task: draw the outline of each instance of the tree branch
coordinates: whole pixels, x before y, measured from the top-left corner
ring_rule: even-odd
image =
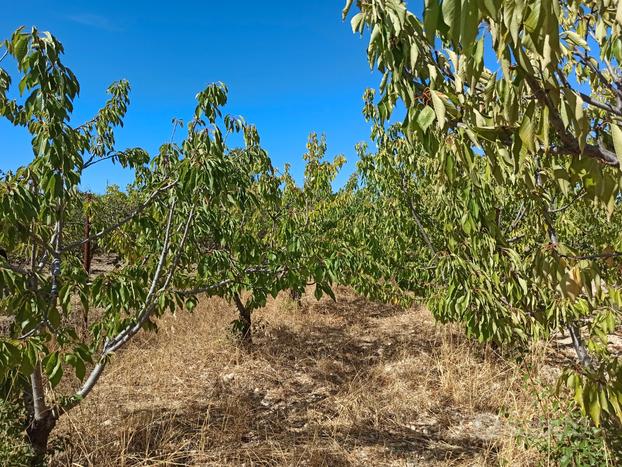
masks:
[[[158,264],[152,280],[151,286],[144,303],[143,308],[138,318],[136,323],[127,327],[122,331],[112,340],[107,340],[101,353],[97,363],[82,386],[66,404],[61,409],[66,412],[75,406],[92,391],[104,370],[108,360],[109,355],[121,347],[134,335],[139,331],[149,317],[155,306],[154,294],[161,275],[164,264],[168,255],[173,217],[176,201],[174,200],[171,204],[167,221],[164,241]]]
[[[580,329],[577,325],[568,325],[567,329],[568,329],[574,348],[580,363],[584,368],[590,369],[594,367],[594,362],[587,350],[582,340]]]
[[[118,153],[117,152],[113,152],[107,156],[96,158],[94,155],[89,158],[83,165],[82,170],[84,170],[98,163],[103,161],[112,159],[118,155]]]
[[[511,232],[516,229],[516,228],[524,216],[527,210],[526,207],[525,202],[523,201],[520,206],[516,216],[512,223],[510,227],[509,232]]]
[[[535,78],[528,73],[525,73],[525,79],[533,91],[536,98],[549,108],[551,122],[558,133],[559,138],[563,145],[558,147],[560,153],[565,153],[576,156],[584,155],[597,160],[603,164],[615,167],[619,167],[620,163],[615,153],[601,146],[586,143],[582,152],[578,141],[575,136],[571,135],[566,128],[556,106],[552,103],[546,92],[540,85]]]
[[[559,208],[553,209],[549,209],[548,212],[551,213],[558,213],[563,211],[569,208],[570,207],[577,201],[581,198],[586,195],[586,191],[581,191],[568,203],[565,205]]]
[[[574,256],[570,255],[558,254],[560,257],[569,259],[578,260],[588,260],[605,259],[622,257],[622,252],[613,252],[611,253],[595,254]]]
[[[431,253],[433,257],[436,256],[436,251],[433,245],[431,240],[419,218],[413,202],[411,197],[407,189],[406,181],[403,174],[401,174],[402,186],[402,190],[407,200],[411,213],[417,227],[421,234],[428,249]]]
[[[127,216],[115,224],[103,229],[99,232],[79,241],[77,241],[65,246],[61,250],[61,252],[65,252],[81,246],[87,242],[91,242],[117,229],[134,218],[147,208],[159,194],[173,187],[178,182],[176,180],[160,188],[150,195],[150,197],[140,206]]]

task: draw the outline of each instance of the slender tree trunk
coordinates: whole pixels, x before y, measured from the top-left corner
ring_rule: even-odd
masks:
[[[91,228],[90,217],[88,213],[87,213],[84,220],[84,235],[83,237],[86,241],[83,246],[83,265],[86,272],[90,274],[91,269],[92,255],[92,244],[89,239],[91,234]]]
[[[233,298],[239,313],[240,331],[241,339],[243,343],[248,344],[252,344],[252,330],[251,311],[245,306],[240,297],[239,294],[236,293]]]
[[[580,327],[576,324],[569,324],[567,328],[569,332],[577,356],[581,365],[587,369],[590,369],[594,367],[594,362],[584,344],[581,336]],[[557,248],[558,242],[558,236],[554,224],[554,220],[551,215],[551,207],[547,205],[543,214],[550,242],[553,248]],[[535,178],[537,186],[542,187],[543,185],[539,162],[536,158],[536,164],[537,168]]]
[[[302,303],[301,301],[302,297],[302,293],[299,291],[294,289],[290,289],[290,296],[293,302],[294,301],[295,301],[298,307],[302,307]]]
[[[48,448],[49,436],[56,423],[56,418],[51,408],[46,404],[41,362],[38,359],[30,377],[30,383],[32,399],[32,415],[29,425],[25,431],[36,455],[32,465],[40,465],[44,463]],[[56,219],[52,244],[53,250],[51,268],[50,308],[56,307],[60,288],[61,264],[61,246],[64,223],[64,191],[56,207]],[[32,249],[32,265],[36,256],[36,249]],[[44,322],[47,322],[48,310],[44,317]]]
[[[35,458],[32,465],[41,465],[44,461],[47,453],[49,436],[56,423],[56,418],[51,409],[46,405],[43,383],[41,364],[38,362],[34,369],[30,379],[31,390],[29,394],[31,397],[31,419],[26,431],[30,443],[35,453]]]
[[[90,274],[91,269],[92,255],[92,243],[89,239],[91,234],[90,214],[87,212],[85,216],[84,223],[84,233],[83,237],[86,241],[83,246],[83,266],[87,274]],[[88,309],[83,307],[82,312],[83,328],[85,336],[88,328]]]
[[[581,336],[581,332],[578,326],[573,324],[568,326],[568,330],[576,353],[578,358],[581,365],[588,369],[593,368],[594,362],[584,344]]]

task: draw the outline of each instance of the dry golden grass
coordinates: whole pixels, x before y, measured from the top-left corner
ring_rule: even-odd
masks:
[[[60,440],[69,440],[63,453],[57,455],[53,464],[112,466],[141,465],[270,465],[340,466],[377,465],[533,465],[539,458],[516,443],[513,425],[507,421],[534,419],[533,386],[524,382],[525,370],[466,340],[459,328],[438,325],[425,309],[402,310],[391,306],[372,303],[341,289],[337,301],[305,299],[302,310],[285,298],[279,298],[255,315],[254,347],[249,352],[238,348],[228,334],[229,324],[235,317],[233,308],[221,300],[203,301],[192,316],[184,313],[162,320],[158,335],[144,335],[115,358],[94,392],[81,406],[63,418],[56,433]]]

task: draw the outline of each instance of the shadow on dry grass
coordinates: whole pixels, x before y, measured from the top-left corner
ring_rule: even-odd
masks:
[[[499,411],[524,411],[530,394],[521,382],[521,369],[503,361],[488,350],[472,346],[456,328],[436,325],[426,309],[406,310],[366,301],[341,289],[337,301],[305,302],[303,311],[287,300],[278,299],[258,313],[253,349],[248,353],[237,348],[228,336],[226,328],[234,315],[229,305],[216,299],[203,303],[195,314],[164,319],[159,335],[146,337],[117,358],[93,396],[63,422],[59,433],[71,440],[53,462],[57,465],[425,465],[495,465],[502,459],[528,465],[531,453],[523,452],[514,444],[512,432]]]

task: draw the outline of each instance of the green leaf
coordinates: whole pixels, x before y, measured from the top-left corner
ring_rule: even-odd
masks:
[[[420,128],[425,132],[429,127],[435,119],[436,115],[434,111],[431,107],[426,105],[419,113],[417,117],[417,122]]]
[[[566,38],[574,44],[578,46],[583,48],[587,48],[588,46],[587,42],[580,36],[575,32],[571,31],[565,31]]]
[[[53,327],[58,327],[61,323],[61,318],[60,313],[57,307],[53,307],[49,309],[48,318]]]
[[[62,360],[59,356],[58,350],[48,355],[43,361],[45,373],[48,375],[48,379],[52,386],[56,386],[60,381],[62,377],[63,372],[62,365]]]
[[[48,378],[53,388],[54,387],[59,383],[62,378],[63,373],[62,360],[58,358],[57,363],[57,364],[49,375]]]
[[[336,301],[336,298],[334,293],[332,289],[329,285],[322,285],[322,290],[334,301]]]
[[[45,135],[40,135],[39,138],[40,139],[38,151],[38,155],[39,157],[43,157],[44,156],[48,141]]]
[[[197,302],[194,298],[190,298],[185,301],[185,307],[187,311],[192,312],[193,312],[196,307],[197,303]]]
[[[416,44],[412,44],[410,50],[410,66],[411,70],[414,70],[416,66],[418,58],[419,50],[417,45]]]
[[[450,181],[453,181],[455,177],[455,161],[453,156],[451,152],[447,152],[446,154],[445,161],[445,173]]]
[[[445,116],[446,110],[445,105],[442,99],[440,98],[438,93],[434,90],[430,90],[433,105],[437,120],[438,126],[441,130],[445,125],[445,121],[446,123]]]
[[[66,363],[70,365],[75,368],[76,377],[81,380],[85,377],[86,369],[83,361],[78,355],[74,353],[75,354],[67,354],[65,358]]]
[[[461,20],[460,35],[462,50],[466,51],[471,49],[471,47],[474,42],[478,32],[479,22],[479,11],[477,2],[470,0],[465,0],[462,5],[461,12]]]
[[[20,34],[17,38],[14,43],[14,53],[15,57],[18,62],[22,62],[27,52],[28,48],[28,41],[29,43],[28,37],[24,34]]]
[[[351,20],[351,24],[352,30],[355,33],[359,33],[363,32],[364,24],[364,16],[362,12],[358,12]]]
[[[619,158],[622,159],[622,129],[618,125],[611,123],[611,130],[614,147],[616,153]]]
[[[534,126],[531,118],[527,115],[525,115],[519,129],[519,136],[522,142],[527,148],[531,152],[535,152],[534,130]]]
[[[501,3],[494,0],[483,0],[483,5],[485,9],[487,14],[491,17],[496,19],[498,12],[498,7],[497,3]]]
[[[56,366],[58,359],[58,352],[53,352],[47,356],[46,357],[43,361],[45,371],[48,375],[52,373],[52,372]]]
[[[426,39],[430,42],[432,42],[438,27],[441,9],[437,0],[426,0],[425,4],[424,15],[424,27]]]
[[[594,398],[590,403],[588,408],[589,410],[589,414],[593,421],[596,426],[598,427],[600,426],[601,412],[601,406],[598,398]]]
[[[346,3],[342,11],[342,20],[345,20],[352,5],[353,1],[354,0],[346,0]]]
[[[370,42],[369,40],[370,45],[375,43],[377,39],[381,36],[381,28],[379,24],[375,24],[372,31],[370,38]]]
[[[461,0],[443,0],[442,5],[442,9],[443,21],[449,28],[450,37],[456,42],[458,42],[461,22]]]

